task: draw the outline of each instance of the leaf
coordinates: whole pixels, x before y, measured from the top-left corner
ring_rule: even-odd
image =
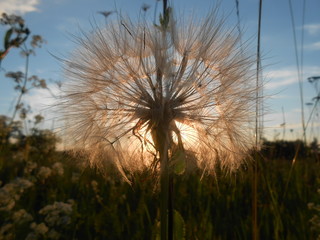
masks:
[[[185,240],[186,232],[184,219],[183,218],[178,211],[174,210],[174,225],[173,232],[174,236],[173,239],[176,240]]]
[[[11,27],[6,33],[4,40],[4,46],[5,50],[9,48],[11,44],[10,43],[10,39],[13,32],[13,30]]]
[[[186,157],[185,152],[183,148],[184,147],[179,147],[173,154],[171,159],[173,167],[174,173],[178,174],[179,175],[183,174],[185,170],[186,166]]]
[[[183,218],[178,211],[174,210],[173,213],[173,239],[176,240],[185,240],[186,232],[184,219]],[[153,235],[152,239],[155,240],[160,240],[161,238],[160,224],[161,225],[160,221],[156,220],[153,231]]]

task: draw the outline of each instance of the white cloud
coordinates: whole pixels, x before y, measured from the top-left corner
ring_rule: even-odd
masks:
[[[40,0],[0,0],[0,13],[2,13],[4,12],[8,14],[18,14],[22,15],[28,12],[38,11],[37,5],[40,3]]]
[[[28,116],[32,118],[35,114],[40,114],[45,117],[45,122],[43,128],[51,128],[52,122],[57,117],[55,116],[56,112],[53,109],[54,104],[55,106],[56,100],[53,96],[53,95],[58,96],[60,91],[58,87],[54,84],[50,83],[47,87],[51,90],[45,89],[34,89],[28,94],[24,96],[23,101],[25,103],[31,107],[32,112],[33,113]]]
[[[311,35],[315,35],[319,33],[320,33],[320,24],[308,24],[304,26],[304,29]]]
[[[35,89],[31,90],[30,94],[25,95],[23,99],[26,103],[30,105],[33,111],[38,112],[45,111],[53,105],[55,101],[55,99],[53,95],[58,95],[59,91],[59,90],[56,85],[57,84],[50,83],[48,86],[48,89]]]
[[[320,50],[320,41],[318,42],[316,42],[305,46],[306,49],[311,50]]]
[[[297,70],[295,67],[287,67],[289,68],[284,68],[276,70],[272,70],[264,73],[266,77],[270,81],[266,83],[265,88],[268,89],[274,89],[278,88],[282,89],[285,87],[295,83],[298,83]],[[320,73],[320,67],[316,66],[310,66],[308,67],[304,67],[304,71],[305,75],[303,78],[304,79],[313,75],[319,75]]]

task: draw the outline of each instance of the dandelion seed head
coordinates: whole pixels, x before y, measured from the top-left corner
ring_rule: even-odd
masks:
[[[66,76],[67,80],[64,87],[64,92],[59,107],[64,114],[67,125],[67,133],[74,145],[83,147],[89,153],[92,164],[107,162],[113,162],[122,173],[140,171],[149,168],[158,169],[157,157],[162,145],[161,139],[165,139],[171,149],[168,155],[173,155],[173,149],[181,147],[190,155],[195,165],[209,173],[214,173],[217,164],[228,170],[237,169],[254,145],[253,134],[255,118],[256,94],[257,88],[253,72],[254,59],[240,50],[238,32],[225,27],[224,20],[218,20],[215,13],[211,13],[203,20],[197,22],[194,18],[189,21],[175,19],[171,15],[168,28],[157,26],[143,22],[137,23],[121,19],[117,22],[108,23],[105,28],[98,28],[92,33],[78,38],[79,46],[70,58],[65,61]]]

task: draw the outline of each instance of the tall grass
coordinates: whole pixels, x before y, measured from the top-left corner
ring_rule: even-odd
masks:
[[[117,179],[115,171],[108,171],[110,175],[106,176],[101,174],[98,169],[86,168],[80,166],[74,166],[74,159],[66,153],[51,151],[42,151],[30,145],[29,157],[25,158],[24,149],[2,146],[0,156],[0,178],[1,182],[0,195],[0,232],[2,239],[24,239],[28,236],[34,234],[40,239],[155,239],[158,230],[160,218],[159,210],[160,194],[154,187],[154,179],[146,172],[136,173],[132,186]],[[226,176],[223,172],[218,170],[216,178],[206,177],[199,181],[199,174],[177,176],[174,180],[175,189],[175,208],[181,215],[185,222],[186,239],[250,239],[252,234],[251,181],[252,177],[248,167],[231,176]],[[312,202],[316,203],[320,200],[317,192],[320,182],[319,163],[305,157],[298,160],[293,168],[286,194],[284,193],[291,166],[291,162],[284,159],[259,159],[258,164],[259,173],[258,178],[259,186],[257,194],[258,218],[260,239],[316,239],[316,233],[311,231],[311,225],[309,221],[313,216],[313,212],[308,209],[308,203]],[[3,195],[8,189],[15,191],[14,206],[8,207],[4,201]],[[22,185],[17,185],[17,178],[32,182],[32,186],[26,187],[22,190]],[[58,213],[57,220],[48,220],[53,213],[47,213],[44,209],[54,208]],[[26,217],[17,218],[23,209],[32,216],[31,220]],[[57,162],[62,163],[63,173],[58,171]],[[50,169],[51,173],[46,175],[43,167]],[[16,184],[14,188],[8,188],[9,184]],[[72,211],[66,211],[71,205]]]

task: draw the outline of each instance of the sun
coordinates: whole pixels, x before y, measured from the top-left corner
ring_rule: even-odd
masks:
[[[185,148],[186,147],[195,147],[198,145],[199,141],[199,137],[196,125],[195,123],[186,124],[179,121],[175,120],[175,123],[179,131],[182,142]],[[173,133],[173,139],[172,139],[174,143],[178,144],[178,137],[176,133]]]

